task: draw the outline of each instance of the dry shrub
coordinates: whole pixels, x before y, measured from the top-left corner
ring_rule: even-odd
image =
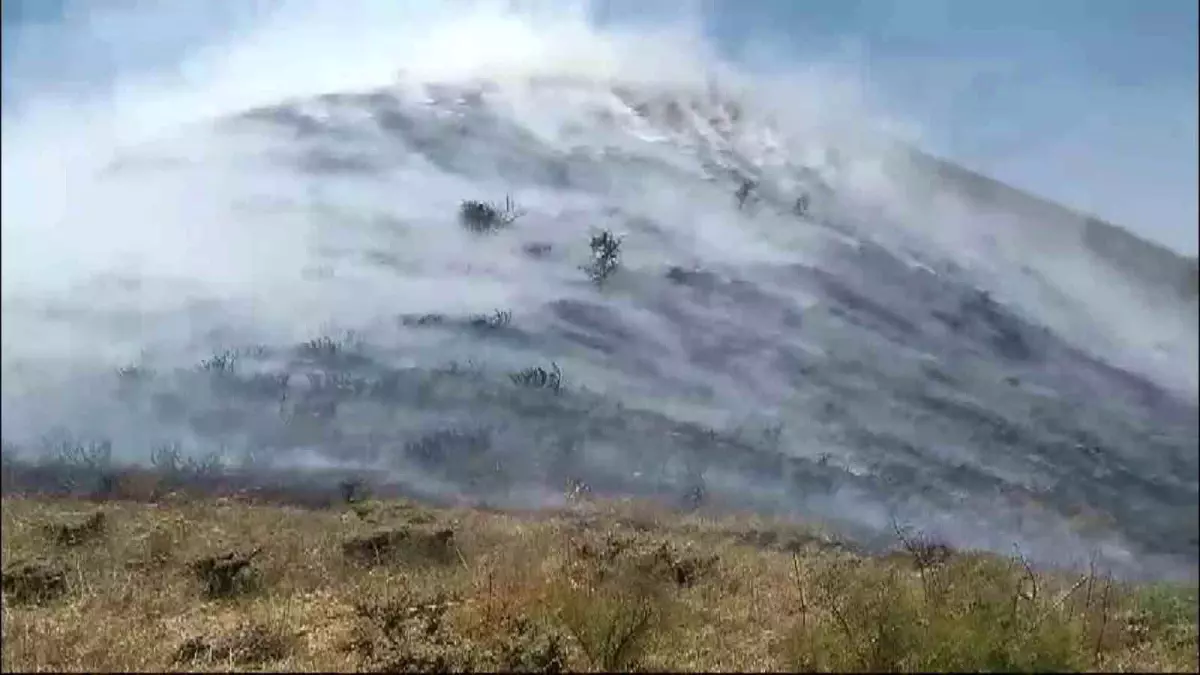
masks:
[[[253,566],[253,559],[262,551],[260,546],[249,553],[234,551],[201,558],[192,562],[190,567],[194,575],[202,584],[202,595],[207,599],[225,599],[257,590],[260,578]]]
[[[98,545],[59,545],[43,524],[87,522],[77,500],[5,498],[3,512],[4,560],[43,561],[4,566],[4,671],[77,670],[135,671],[164,666],[185,670],[292,668],[299,670],[519,670],[543,672],[590,669],[913,671],[1038,670],[1197,671],[1196,587],[1120,584],[1095,573],[1074,577],[990,554],[944,551],[933,541],[881,559],[809,542],[792,556],[790,529],[759,522],[751,539],[737,529],[694,516],[662,515],[634,523],[598,501],[585,516],[447,509],[383,500],[360,501],[381,531],[349,540],[345,529],[367,525],[343,506],[325,512],[196,497],[183,503],[105,505],[105,533]],[[271,592],[243,599],[243,593],[259,586],[258,566],[269,579]],[[266,561],[242,552],[269,545]],[[453,522],[453,534],[435,524]]]
[[[634,669],[640,665],[653,636],[663,623],[665,612],[665,599],[642,583],[609,580],[598,586],[578,586],[565,583],[559,585],[552,601],[557,617],[568,633],[572,636],[592,667],[609,671]]]
[[[65,572],[59,566],[45,562],[22,562],[7,566],[2,573],[2,584],[4,596],[8,601],[18,605],[37,605],[44,604],[65,595],[68,590]]]
[[[173,665],[192,666],[212,666],[226,664],[245,667],[250,666],[260,666],[286,659],[295,645],[295,637],[263,623],[247,623],[227,634],[212,638],[201,636],[190,638],[177,648],[173,660]]]
[[[450,529],[425,529],[414,527],[404,527],[377,532],[364,536],[351,538],[342,544],[343,557],[354,564],[372,566],[398,562],[448,564],[458,559],[458,550],[454,541],[454,532]]]
[[[71,547],[78,546],[95,541],[103,537],[105,531],[106,521],[104,512],[96,512],[82,519],[69,522],[52,524],[44,526],[45,533],[57,545],[63,547]]]
[[[444,672],[488,669],[488,655],[455,631],[446,612],[460,601],[441,591],[427,598],[403,586],[382,598],[376,597],[361,599],[354,604],[356,621],[352,637],[346,648],[359,659],[359,667],[366,672]]]
[[[569,542],[569,554],[568,572],[577,575],[590,576],[593,583],[613,574],[625,574],[685,588],[691,587],[714,568],[720,558],[714,554],[699,554],[692,550],[681,549],[665,541],[647,540],[610,531],[601,537],[576,537]]]
[[[693,583],[701,566],[680,563],[678,556],[665,544],[647,545],[635,539],[610,532],[598,540],[576,539],[569,542],[568,560],[561,579],[551,585],[549,603],[552,613],[571,636],[592,667],[604,670],[623,670],[637,668],[642,664],[650,646],[663,633],[674,604],[670,593],[682,585]]]
[[[153,569],[165,567],[175,561],[178,542],[178,533],[171,527],[161,524],[156,524],[151,530],[137,536],[133,541],[134,548],[137,552],[137,557],[127,562],[127,567],[134,569]]]
[[[979,671],[1069,671],[1102,666],[1105,653],[1121,649],[1111,582],[1090,579],[1099,590],[1086,606],[1075,607],[1067,600],[1082,587],[1084,580],[1060,592],[1051,593],[1026,566],[975,555],[957,556],[917,575],[898,567],[842,561],[817,570],[804,579],[797,570],[802,616],[785,649],[785,663],[791,669],[831,671]]]

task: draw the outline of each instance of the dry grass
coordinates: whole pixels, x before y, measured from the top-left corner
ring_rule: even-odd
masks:
[[[676,515],[638,504],[586,504],[571,512],[522,514],[463,509],[434,509],[400,501],[362,501],[323,510],[257,505],[230,498],[178,499],[157,503],[76,501],[10,497],[3,500],[4,671],[255,670],[664,670],[1197,670],[1196,590],[1163,586],[1128,588],[1095,575],[1079,577],[1034,573],[1018,560],[954,551],[915,541],[902,553],[880,558],[858,557],[816,533],[763,520]]]

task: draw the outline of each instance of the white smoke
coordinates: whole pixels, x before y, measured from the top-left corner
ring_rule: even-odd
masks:
[[[999,297],[1100,354],[1116,356],[1195,398],[1196,333],[1173,303],[1154,308],[1116,272],[1074,256],[1079,232],[1057,238],[1029,225],[1016,226],[910,169],[894,137],[920,144],[921,126],[877,106],[857,69],[840,61],[751,73],[719,58],[702,36],[699,14],[599,28],[589,2],[329,2],[291,0],[218,10],[221,35],[168,69],[144,69],[136,44],[118,48],[113,86],[70,92],[24,84],[22,106],[4,111],[1,184],[4,437],[31,438],[57,424],[144,445],[156,432],[104,396],[115,368],[146,361],[162,371],[191,366],[221,347],[257,343],[284,346],[349,327],[395,348],[399,365],[477,358],[496,368],[518,368],[541,357],[535,349],[420,336],[396,328],[396,314],[472,314],[513,307],[535,329],[551,324],[539,309],[554,301],[593,302],[596,296],[579,274],[588,235],[598,227],[640,228],[626,233],[625,266],[648,277],[671,265],[737,273],[801,311],[822,299],[776,278],[771,270],[799,263],[819,266],[827,252],[863,236],[905,253],[914,264],[950,258]],[[719,428],[757,413],[789,424],[787,455],[814,456],[824,450],[821,424],[807,416],[819,398],[745,352],[721,357],[741,364],[743,377],[694,364],[684,343],[707,336],[681,335],[637,278],[603,300],[646,352],[601,360],[560,353],[570,375],[595,393]],[[469,173],[449,170],[383,132],[376,114],[320,96],[383,92],[392,104],[453,126],[453,106],[428,105],[445,85],[461,85],[557,161],[585,158],[606,168],[593,178],[608,189],[563,189],[516,176],[531,167],[476,145]],[[800,167],[846,198],[829,208],[856,236],[800,227],[789,213],[736,210],[731,199],[734,172],[759,175],[761,193],[787,199],[803,188],[794,176]],[[132,42],[199,18],[164,4],[147,8],[95,7],[55,36],[54,48],[81,56],[97,30],[109,40]],[[517,238],[473,238],[453,221],[462,198],[502,199],[510,193],[527,212]],[[230,118],[273,105],[343,133],[333,145],[263,123],[229,124]],[[306,158],[329,152],[372,166],[370,174],[307,173],[296,168]],[[884,512],[839,493],[814,507],[878,525]],[[858,413],[880,428],[908,425],[877,401],[863,401]],[[992,472],[1018,481],[1030,468],[1014,458],[985,458]],[[837,347],[812,343],[803,332],[769,337],[806,355]],[[728,324],[729,306],[686,307],[699,324]],[[544,265],[530,265],[521,246],[549,242],[559,257]],[[709,399],[666,396],[652,375],[670,383],[669,392],[712,390]],[[729,491],[755,492],[753,478],[725,476]],[[975,544],[968,519],[940,527]],[[364,255],[387,254],[390,271],[363,264]],[[850,468],[862,459],[851,450],[835,460]],[[915,362],[897,350],[896,372]],[[1029,281],[1022,265],[1039,274],[1045,285]],[[763,488],[762,502],[786,499]]]

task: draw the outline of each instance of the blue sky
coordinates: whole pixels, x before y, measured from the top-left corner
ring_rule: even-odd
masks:
[[[1197,117],[1197,3],[1193,0],[736,0],[692,0],[704,11],[706,31],[725,54],[743,59],[755,67],[785,69],[796,62],[842,62],[861,73],[873,98],[886,108],[922,124],[927,149],[1014,184],[1112,220],[1190,255],[1197,251]],[[53,26],[79,27],[82,20],[63,7],[104,4],[51,0],[4,1],[4,100],[9,110],[27,88],[53,84],[62,89],[103,87],[119,69],[159,66],[177,59],[246,19],[245,6],[234,2],[144,2],[112,0],[113,5],[153,7],[135,41],[106,33],[104,24],[90,29],[94,36],[81,46],[77,29],[70,58],[56,47]],[[609,0],[600,15],[615,21],[671,16],[681,4],[664,1]]]

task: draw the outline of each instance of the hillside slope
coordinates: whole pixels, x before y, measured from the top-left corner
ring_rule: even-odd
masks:
[[[1079,564],[1093,555],[1131,575],[1195,577],[1197,553],[1196,301],[1158,291],[1149,270],[1172,274],[1149,247],[1129,260],[1093,225],[1059,228],[1051,207],[1005,193],[985,209],[975,196],[940,186],[883,145],[781,126],[774,110],[720,88],[631,83],[582,76],[401,80],[386,87],[285,100],[180,131],[156,143],[124,150],[63,205],[62,223],[119,215],[121,224],[83,242],[64,237],[44,243],[78,262],[57,286],[32,287],[42,268],[5,261],[3,425],[6,457],[51,458],[103,451],[104,461],[144,461],[175,453],[265,472],[278,468],[367,472],[416,496],[526,507],[560,505],[563,484],[583,481],[599,494],[642,496],[827,520],[864,541],[889,538],[892,521],[908,522],[960,546],[1006,551],[1016,542],[1039,562]],[[511,219],[485,205],[509,198]]]

